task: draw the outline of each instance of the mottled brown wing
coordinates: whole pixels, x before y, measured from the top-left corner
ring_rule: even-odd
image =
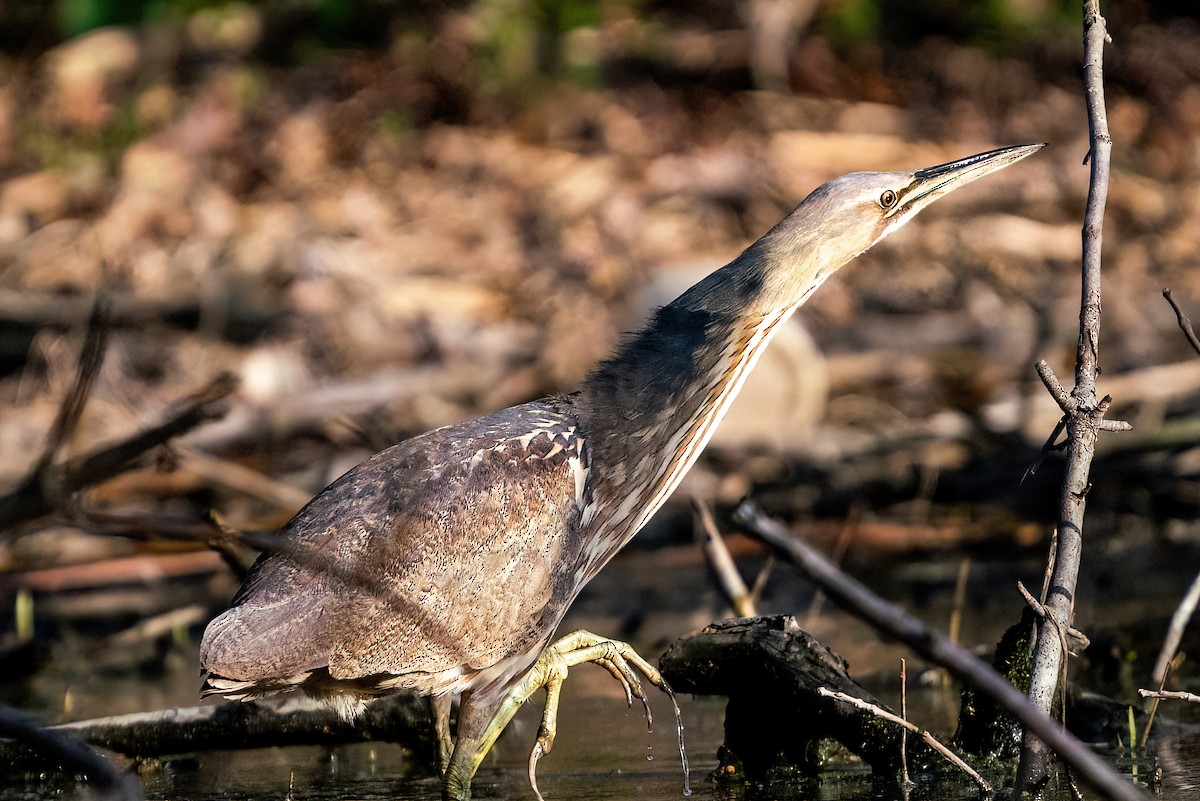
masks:
[[[375,455],[332,484],[299,513],[282,532],[284,548],[260,557],[230,610],[211,622],[202,641],[201,664],[210,673],[236,680],[268,683],[326,667],[333,679],[395,676],[390,685],[430,691],[463,690],[476,675],[527,653],[552,634],[575,591],[581,512],[589,495],[586,445],[571,416],[548,402],[538,402],[419,436]]]

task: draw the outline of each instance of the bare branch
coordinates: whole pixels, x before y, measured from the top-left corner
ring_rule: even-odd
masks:
[[[899,607],[880,598],[859,582],[848,576],[776,521],[766,517],[751,504],[745,503],[737,510],[733,519],[748,530],[779,549],[800,569],[842,607],[887,635],[902,642],[930,661],[941,666],[1008,709],[1020,723],[1055,750],[1083,778],[1110,799],[1124,801],[1147,801],[1147,795],[1121,776],[1082,743],[1036,707],[1019,691],[978,657],[934,631]]]
[[[693,496],[692,501],[693,508],[705,533],[703,550],[737,617],[756,617],[757,613],[751,592],[743,580],[723,539],[707,504]]]
[[[403,693],[369,703],[362,716],[352,722],[344,719],[332,708],[301,699],[285,701],[275,709],[252,703],[228,703],[145,712],[73,722],[41,730],[52,736],[76,738],[95,746],[130,756],[158,756],[175,753],[308,744],[334,744],[372,740],[398,742],[410,747],[419,747],[427,725],[425,704],[411,694]],[[14,757],[10,748],[0,742],[0,761]]]
[[[1045,360],[1040,360],[1035,366],[1036,372],[1064,414],[1069,415],[1076,411],[1077,405],[1063,386]]]
[[[1161,686],[1165,679],[1170,664],[1174,658],[1182,638],[1185,629],[1200,602],[1200,573],[1195,578],[1174,612],[1170,622],[1167,635],[1164,641],[1155,664],[1153,676],[1156,683]]]
[[[1157,698],[1171,700],[1181,700],[1192,703],[1200,703],[1200,695],[1182,691],[1159,691],[1143,689],[1137,690],[1141,696],[1147,698]]]
[[[0,531],[12,529],[21,524],[54,512],[73,493],[130,469],[143,454],[175,437],[225,413],[224,399],[236,389],[237,381],[232,375],[222,373],[197,393],[179,402],[176,408],[164,422],[136,434],[121,442],[98,449],[82,457],[72,459],[61,465],[39,465],[10,493],[0,498]],[[46,476],[52,473],[54,477],[48,482]],[[48,491],[47,483],[55,488]]]
[[[1025,480],[1035,474],[1050,453],[1063,450],[1067,446],[1065,442],[1056,445],[1057,439],[1064,429],[1068,418],[1065,414],[1060,419],[1040,450],[1038,458],[1028,466],[1020,481],[1023,485]]]
[[[18,711],[6,706],[0,706],[0,737],[10,738],[31,751],[41,762],[57,765],[64,769],[85,774],[100,798],[110,801],[140,801],[144,796],[136,777],[130,774],[124,775],[110,762],[87,746],[75,740],[65,732],[41,727],[27,720]],[[7,762],[14,760],[10,757]]]
[[[1169,288],[1163,288],[1162,292],[1163,296],[1167,301],[1175,313],[1178,324],[1191,347],[1200,355],[1200,338],[1198,338],[1190,320],[1184,313],[1179,304],[1175,301]]]
[[[179,457],[179,467],[215,485],[258,498],[292,515],[312,499],[312,493],[272,478],[258,471],[237,463],[183,445],[172,445],[173,450]]]
[[[74,381],[70,390],[64,398],[47,438],[47,442],[37,469],[45,469],[51,464],[64,443],[71,435],[77,426],[91,391],[91,386],[102,365],[107,343],[109,306],[103,295],[97,295],[88,320],[85,338],[81,349]]]
[[[1139,742],[1139,746],[1144,748],[1149,740],[1150,732],[1156,719],[1157,712],[1161,701],[1161,697],[1154,697],[1149,700],[1146,725],[1143,728]],[[1167,666],[1167,668],[1159,682],[1158,691],[1160,693],[1164,690],[1166,681],[1176,663],[1173,659]]]
[[[1110,398],[1097,402],[1096,382],[1098,374],[1101,312],[1101,258],[1104,210],[1107,200],[1112,142],[1108,129],[1103,80],[1104,42],[1109,41],[1104,18],[1100,15],[1099,0],[1085,0],[1083,5],[1085,97],[1090,131],[1090,181],[1082,231],[1081,300],[1075,366],[1075,383],[1067,402],[1046,363],[1039,363],[1037,372],[1067,416],[1067,463],[1059,498],[1057,537],[1054,548],[1054,566],[1044,604],[1050,624],[1038,627],[1028,698],[1045,714],[1049,713],[1065,671],[1067,655],[1066,633],[1071,623],[1083,542],[1083,525],[1090,471],[1097,439]],[[1018,793],[1037,792],[1049,777],[1053,746],[1028,727],[1025,732],[1016,785]]]
[[[882,708],[842,692],[834,692],[822,687],[817,689],[820,695],[851,704],[867,711],[879,718],[893,723],[908,731],[918,734],[931,748],[965,773],[976,782],[982,792],[990,795],[993,791],[990,783],[980,775],[963,760],[928,731]]]

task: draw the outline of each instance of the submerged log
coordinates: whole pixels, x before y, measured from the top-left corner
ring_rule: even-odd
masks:
[[[404,694],[381,699],[368,705],[363,715],[354,721],[344,720],[332,708],[320,707],[275,710],[254,703],[231,703],[130,714],[75,722],[49,727],[50,731],[99,748],[129,757],[148,758],[205,751],[297,745],[334,745],[366,741],[394,742],[415,749],[429,750],[432,734],[426,704],[415,696]],[[40,755],[17,743],[0,739],[0,761],[21,767],[55,762],[53,755]]]
[[[952,741],[967,754],[1014,761],[1018,757],[1023,730],[1019,721],[1001,704],[989,696],[968,687],[963,692],[958,729]],[[995,650],[992,666],[1020,691],[1027,692],[1032,668],[1032,644],[1034,628],[1033,611],[1025,606],[1020,621],[1006,630]]]
[[[800,628],[795,618],[788,616],[725,620],[674,643],[660,659],[660,670],[677,692],[728,696],[724,744],[720,755],[722,775],[743,775],[747,781],[758,782],[797,772],[815,773],[820,761],[818,747],[822,740],[836,740],[882,775],[899,775],[901,767],[901,729],[856,706],[820,694],[821,689],[844,693],[887,709],[849,675],[846,661]],[[916,736],[907,738],[909,766],[932,762],[932,750]]]

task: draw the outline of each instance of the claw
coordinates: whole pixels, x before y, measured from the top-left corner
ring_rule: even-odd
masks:
[[[536,778],[536,765],[545,752],[542,745],[541,738],[535,744],[531,752],[528,763],[528,778],[533,792],[537,801],[545,801],[538,788]]]
[[[545,688],[547,695],[538,736],[528,759],[528,778],[537,801],[544,801],[536,783],[536,766],[540,759],[551,751],[555,739],[557,710],[562,686],[570,667],[586,662],[593,662],[606,670],[621,685],[630,708],[635,696],[643,703],[649,733],[653,731],[653,716],[648,697],[635,669],[643,674],[648,681],[668,695],[674,708],[678,725],[680,750],[685,776],[685,795],[690,795],[690,780],[683,742],[681,713],[673,692],[660,673],[626,643],[599,637],[589,632],[580,630],[567,635],[549,647],[524,679],[511,691],[506,703],[516,705],[525,702],[540,686]]]
[[[453,740],[450,734],[450,727],[449,723],[453,698],[449,695],[429,697],[429,704],[434,726],[437,743],[437,753],[439,773],[443,778],[448,768],[453,747]]]
[[[634,675],[627,673],[628,665],[619,665],[615,661],[607,659],[598,659],[594,662],[606,670],[621,684],[625,694],[628,707],[632,707],[634,695],[645,701],[645,692]]]

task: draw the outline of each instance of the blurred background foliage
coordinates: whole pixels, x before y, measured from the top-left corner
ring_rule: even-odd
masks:
[[[262,0],[256,3],[239,0],[21,0],[0,4],[0,50],[10,56],[34,56],[70,38],[105,26],[118,25],[187,28],[194,43],[249,49],[266,62],[293,65],[326,48],[411,48],[420,36],[430,41],[450,19],[472,31],[471,68],[484,86],[497,82],[512,86],[531,79],[564,77],[589,85],[614,79],[603,67],[614,58],[653,57],[661,32],[701,21],[705,27],[734,27],[747,4],[705,0],[684,3],[679,0],[480,0]],[[805,0],[790,5],[811,6],[811,31],[823,37],[843,56],[864,48],[906,48],[933,36],[996,50],[1013,50],[1031,42],[1062,38],[1075,40],[1079,0]],[[1197,4],[1188,0],[1129,0],[1116,10],[1126,23],[1198,16]]]
[[[1049,67],[1047,81],[1073,71],[1079,0],[746,0],[742,2],[657,0],[307,0],[19,0],[0,4],[0,82],[37,74],[35,64],[67,42],[109,28],[137,29],[143,40],[139,70],[113,68],[105,93],[117,102],[100,124],[62,127],[29,114],[20,141],[26,158],[6,159],[15,167],[59,166],[79,148],[112,156],[171,114],[146,107],[146,89],[156,80],[181,88],[206,81],[218,67],[238,66],[237,90],[251,109],[273,70],[311,71],[310,95],[344,96],[378,76],[365,75],[364,54],[399,71],[371,120],[378,129],[399,133],[436,122],[509,124],[524,114],[554,115],[543,107],[549,94],[650,83],[667,90],[731,92],[759,89],[911,106],[922,100],[919,87],[928,86],[930,54],[951,47],[969,47],[991,58]],[[1111,9],[1123,28],[1149,22],[1195,22],[1200,9],[1193,1],[1126,0]],[[1020,81],[1006,79],[984,92],[1001,105],[1022,92]]]

